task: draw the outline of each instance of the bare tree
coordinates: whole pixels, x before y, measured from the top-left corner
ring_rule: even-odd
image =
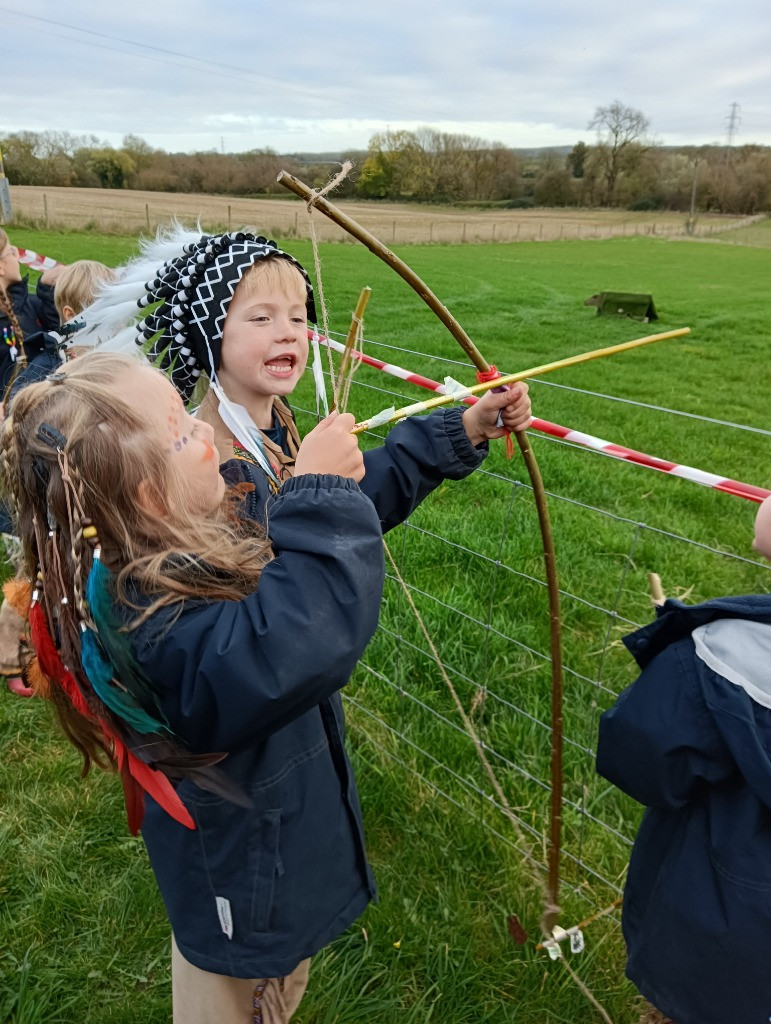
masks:
[[[619,177],[621,173],[635,168],[647,147],[647,134],[651,124],[643,113],[616,100],[607,107],[598,107],[587,127],[597,131],[597,143],[592,155],[600,176],[605,184],[605,201],[608,206],[613,204]]]

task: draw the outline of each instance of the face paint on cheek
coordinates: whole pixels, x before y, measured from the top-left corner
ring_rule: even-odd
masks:
[[[216,456],[216,450],[212,444],[207,440],[203,438],[204,454],[202,458],[203,463],[214,460]]]

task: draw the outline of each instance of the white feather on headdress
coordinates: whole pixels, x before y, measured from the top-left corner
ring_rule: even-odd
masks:
[[[174,219],[169,227],[160,227],[154,239],[143,239],[140,244],[140,255],[117,269],[117,280],[102,284],[94,301],[80,315],[86,326],[78,333],[78,345],[96,346],[105,351],[121,351],[136,355],[141,355],[135,344],[136,322],[148,313],[137,304],[147,293],[147,283],[152,282],[165,262],[181,257],[185,245],[197,243],[204,233],[199,225],[196,230],[188,229]]]

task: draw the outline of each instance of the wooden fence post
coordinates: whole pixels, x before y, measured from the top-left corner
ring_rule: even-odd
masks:
[[[150,231],[150,225],[149,204],[145,203],[146,224],[148,232]]]
[[[47,196],[44,192],[43,196],[44,212],[44,216],[46,227],[50,226],[49,225],[49,214],[48,207]]]

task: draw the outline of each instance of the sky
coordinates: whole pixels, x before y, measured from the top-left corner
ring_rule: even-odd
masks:
[[[126,134],[138,135],[154,147],[170,151],[218,150],[232,152],[268,147],[283,153],[365,149],[375,132],[428,126],[518,148],[569,146],[595,138],[587,126],[597,109],[617,101],[646,115],[654,140],[664,145],[771,143],[771,21],[766,0],[653,0],[632,4],[622,0],[293,0],[133,0],[129,3],[88,0],[0,0],[0,50],[4,64],[0,92],[0,135],[20,130],[58,130],[91,135],[117,147]]]

